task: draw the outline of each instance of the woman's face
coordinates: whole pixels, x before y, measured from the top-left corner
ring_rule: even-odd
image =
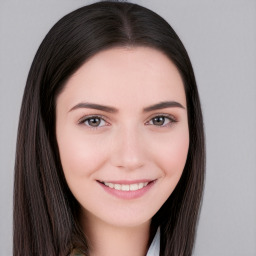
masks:
[[[57,98],[56,115],[56,128],[57,140],[62,166],[67,183],[71,191],[81,206],[83,216],[89,220],[100,221],[114,226],[133,227],[150,221],[153,215],[157,212],[173,191],[179,180],[186,161],[189,144],[189,134],[186,105],[186,99],[182,80],[175,66],[164,54],[157,50],[145,47],[137,47],[133,48],[113,48],[100,52],[86,62],[67,82],[64,89]]]

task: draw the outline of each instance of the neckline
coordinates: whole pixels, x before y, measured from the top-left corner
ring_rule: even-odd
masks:
[[[160,250],[160,228],[158,228],[153,240],[150,246],[146,256],[159,256]]]

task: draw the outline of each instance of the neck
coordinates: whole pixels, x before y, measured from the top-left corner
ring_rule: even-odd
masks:
[[[88,217],[83,225],[87,239],[88,239],[90,250],[90,256],[104,256],[108,255],[115,256],[131,256],[129,255],[138,256],[146,256],[149,245],[150,231],[150,221],[147,222],[135,227],[119,227],[110,225],[107,223],[103,222],[98,219],[96,221],[95,217],[90,217],[88,220]]]

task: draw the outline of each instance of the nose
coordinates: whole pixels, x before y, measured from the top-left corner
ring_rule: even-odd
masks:
[[[130,128],[120,128],[114,137],[112,142],[111,159],[112,164],[116,167],[121,168],[128,171],[134,170],[140,168],[144,165],[145,159],[145,145],[142,134],[138,131],[140,130],[135,128]]]

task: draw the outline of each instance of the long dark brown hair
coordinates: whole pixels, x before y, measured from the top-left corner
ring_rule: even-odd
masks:
[[[17,142],[15,169],[14,198],[14,232],[13,255],[17,256],[42,255],[69,255],[73,248],[77,248],[87,256],[89,253],[87,241],[80,227],[77,214],[79,205],[67,186],[61,166],[55,134],[55,105],[57,96],[63,88],[67,80],[88,58],[107,48],[118,47],[148,46],[159,50],[168,56],[178,69],[183,80],[187,103],[190,140],[188,156],[182,176],[174,191],[152,220],[152,227],[160,227],[161,236],[160,245],[160,256],[188,256],[192,254],[204,182],[205,162],[205,151],[202,115],[196,83],[191,63],[187,53],[182,43],[170,25],[157,14],[136,4],[114,1],[104,1],[83,7],[65,16],[53,26],[42,42],[33,61],[28,77],[24,93],[20,115]]]

